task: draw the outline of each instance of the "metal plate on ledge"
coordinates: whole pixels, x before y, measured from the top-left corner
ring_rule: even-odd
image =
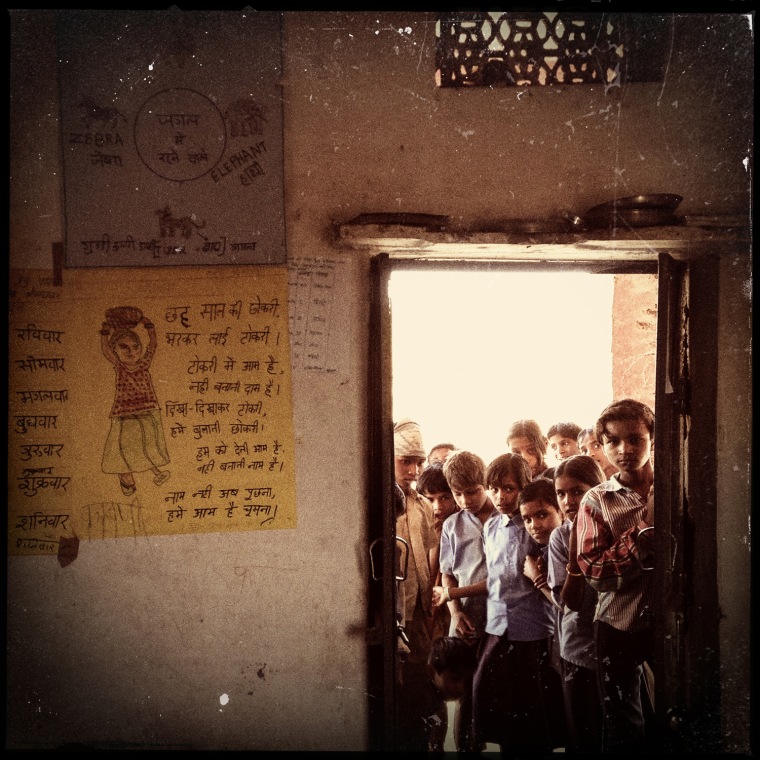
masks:
[[[615,199],[592,208],[588,213],[599,211],[606,209],[660,209],[674,211],[683,200],[682,196],[675,194],[642,194]]]
[[[441,230],[449,220],[449,216],[420,213],[412,213],[382,212],[380,213],[362,213],[345,224],[352,225],[391,225],[423,227],[432,230]]]

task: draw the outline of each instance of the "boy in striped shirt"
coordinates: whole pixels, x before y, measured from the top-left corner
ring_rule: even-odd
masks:
[[[654,522],[653,497],[654,470],[651,458],[654,440],[654,414],[647,405],[631,399],[623,399],[608,406],[596,422],[595,434],[609,460],[619,469],[610,479],[588,490],[581,503],[576,522],[579,570],[599,595],[594,624],[597,649],[598,679],[604,714],[603,752],[632,751],[645,748],[645,712],[642,705],[643,663],[652,664],[653,640],[652,611],[653,607],[652,578],[653,541],[651,528]]]

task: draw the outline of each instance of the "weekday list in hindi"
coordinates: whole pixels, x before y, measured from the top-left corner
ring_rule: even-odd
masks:
[[[62,538],[75,536],[81,540],[111,537],[287,528],[295,526],[294,458],[286,269],[274,267],[208,277],[193,269],[179,277],[152,269],[149,288],[137,278],[110,273],[69,273],[58,291],[27,274],[16,280],[10,308],[9,552],[55,554]],[[123,313],[136,317],[123,323],[107,315]]]

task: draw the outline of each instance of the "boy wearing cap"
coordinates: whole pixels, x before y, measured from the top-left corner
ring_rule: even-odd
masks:
[[[399,584],[399,595],[403,595],[403,624],[409,640],[409,652],[402,666],[402,683],[399,690],[397,750],[442,751],[447,727],[447,714],[445,705],[431,687],[427,666],[432,640],[433,625],[432,586],[438,572],[438,540],[434,529],[432,505],[413,488],[427,460],[419,425],[410,419],[404,419],[394,424],[395,481],[405,494],[405,509],[396,519],[396,535],[408,542],[409,552],[406,579]]]

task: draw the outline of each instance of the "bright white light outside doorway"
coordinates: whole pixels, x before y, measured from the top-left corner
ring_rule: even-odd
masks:
[[[409,417],[420,423],[426,451],[439,442],[450,442],[479,454],[487,464],[506,450],[506,432],[511,423],[520,418],[534,418],[545,433],[552,424],[569,420],[583,427],[592,426],[601,411],[612,399],[612,312],[614,276],[576,272],[422,271],[394,270],[389,281],[392,320],[393,420]]]

